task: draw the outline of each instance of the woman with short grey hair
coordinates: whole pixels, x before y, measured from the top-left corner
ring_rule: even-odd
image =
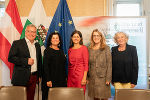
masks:
[[[114,36],[114,41],[116,42],[117,46],[113,47],[112,48],[112,82],[115,88],[116,89],[129,88],[133,88],[137,85],[138,73],[138,59],[136,47],[132,45],[127,44],[129,37],[126,33],[122,32],[117,32]]]

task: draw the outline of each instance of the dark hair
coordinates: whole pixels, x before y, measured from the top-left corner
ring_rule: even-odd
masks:
[[[83,40],[82,33],[80,31],[76,30],[72,32],[74,33],[71,34],[70,42],[70,44],[69,48],[73,47],[74,45],[72,39],[72,38],[74,34],[78,34],[79,35],[81,39],[79,43],[81,45],[83,45]]]
[[[59,43],[58,48],[61,49],[62,49],[62,42],[60,34],[57,32],[52,32],[49,36],[47,40],[47,44],[46,48],[52,45],[51,40],[53,35],[58,35],[60,43],[59,41]]]

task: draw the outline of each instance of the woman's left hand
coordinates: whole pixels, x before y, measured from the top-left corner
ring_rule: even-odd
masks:
[[[82,79],[81,84],[82,85],[86,85],[86,79]]]
[[[106,82],[106,85],[110,85],[110,82]]]

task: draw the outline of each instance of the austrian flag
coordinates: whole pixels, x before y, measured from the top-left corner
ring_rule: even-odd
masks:
[[[0,20],[0,59],[7,65],[10,70],[10,76],[11,78],[13,68],[13,64],[9,62],[8,61],[8,57],[9,51],[11,47],[11,45],[14,40],[18,40],[20,38],[23,28],[19,14],[15,0],[10,0],[7,7],[4,15]]]

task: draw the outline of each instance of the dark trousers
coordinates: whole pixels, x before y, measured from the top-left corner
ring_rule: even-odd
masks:
[[[37,75],[31,75],[30,78],[29,82],[28,82],[26,87],[27,89],[27,100],[34,100],[35,91],[37,80]]]
[[[49,88],[48,87],[44,89],[43,88],[42,95],[42,100],[48,100],[48,94]]]

